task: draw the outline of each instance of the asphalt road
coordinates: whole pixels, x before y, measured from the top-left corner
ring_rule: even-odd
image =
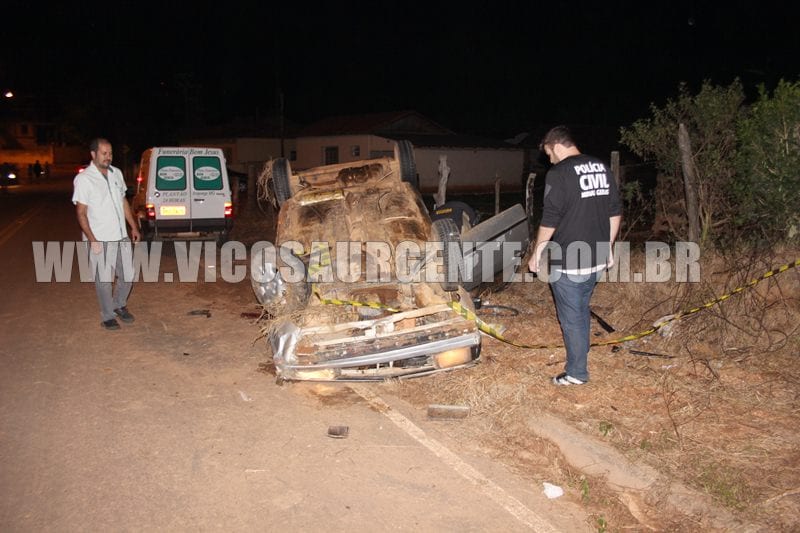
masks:
[[[580,508],[564,500],[547,500],[538,486],[484,457],[478,448],[460,438],[458,424],[426,420],[425,413],[393,397],[387,385],[299,384],[277,385],[273,377],[258,368],[268,358],[263,343],[255,341],[259,328],[240,313],[256,310],[247,282],[178,283],[174,251],[166,245],[158,283],[136,283],[128,305],[137,321],[114,333],[102,330],[92,283],[81,283],[76,270],[68,282],[36,282],[32,243],[36,241],[76,241],[80,235],[70,201],[71,185],[69,178],[13,188],[0,196],[0,490],[0,529],[7,531],[57,530],[392,531],[579,531],[591,529]],[[336,440],[327,436],[329,426],[348,425],[349,437]],[[176,273],[174,282],[165,282],[163,273]],[[210,317],[188,313],[208,309]]]

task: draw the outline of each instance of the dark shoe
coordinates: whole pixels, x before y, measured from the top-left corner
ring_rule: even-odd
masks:
[[[562,386],[571,385],[582,385],[587,382],[570,376],[565,372],[552,378],[552,383],[555,385],[564,385]]]
[[[114,312],[122,321],[126,323],[130,323],[134,322],[135,318],[127,309],[127,307],[120,307],[122,308],[115,309]]]
[[[108,330],[116,330],[120,329],[120,326],[116,320],[117,319],[112,319],[114,318],[101,322],[101,326],[105,329]]]

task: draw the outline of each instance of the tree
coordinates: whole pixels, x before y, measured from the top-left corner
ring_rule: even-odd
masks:
[[[629,129],[621,128],[621,141],[642,158],[653,159],[661,175],[656,190],[656,208],[669,219],[674,236],[686,240],[689,228],[681,157],[678,142],[679,125],[684,124],[691,142],[691,157],[695,174],[693,186],[697,197],[700,223],[700,242],[704,243],[724,227],[732,223],[730,185],[736,172],[736,124],[741,112],[745,94],[738,79],[726,87],[713,86],[707,80],[696,95],[692,95],[685,84],[680,84],[678,98],[668,100],[663,109],[651,104],[652,117],[636,121]]]

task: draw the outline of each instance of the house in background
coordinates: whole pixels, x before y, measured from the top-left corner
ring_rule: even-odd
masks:
[[[283,156],[293,162],[296,157],[296,142],[295,138],[298,128],[292,123],[283,123],[277,119],[237,119],[229,123],[189,129],[181,132],[179,145],[187,146],[210,147],[221,148],[225,155],[227,166],[233,170],[248,174],[260,172],[267,161]]]
[[[502,191],[521,190],[524,185],[523,167],[525,154],[523,149],[501,141],[472,136],[459,135],[414,111],[394,112],[330,117],[301,129],[296,140],[297,158],[292,163],[292,168],[305,169],[317,166],[393,155],[396,140],[408,140],[414,145],[420,191],[433,192],[438,188],[440,156],[447,156],[447,165],[450,169],[447,190],[453,192],[474,192],[494,190],[496,180],[500,180]]]

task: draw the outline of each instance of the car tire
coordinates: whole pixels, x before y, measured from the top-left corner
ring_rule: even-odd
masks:
[[[453,220],[448,218],[444,218],[433,221],[432,225],[432,229],[434,236],[438,241],[443,243],[443,267],[445,276],[444,280],[440,282],[442,289],[448,292],[457,291],[460,285],[461,272],[463,271],[463,257],[461,243],[460,233],[457,226]],[[448,278],[447,273],[456,268],[456,279]],[[447,252],[452,249],[453,254]]]
[[[418,178],[414,155],[414,149],[412,144],[406,140],[402,140],[396,142],[395,153],[395,158],[399,163],[401,180],[410,184],[414,189],[418,189]]]
[[[285,315],[305,308],[308,303],[311,292],[310,284],[306,281],[287,282],[279,279],[274,285],[272,281],[259,281],[259,277],[264,276],[267,272],[266,268],[269,268],[274,276],[286,264],[281,260],[278,265],[271,265],[267,267],[258,267],[257,276],[251,276],[251,283],[254,293],[264,309],[273,317]],[[265,301],[264,294],[268,296]]]
[[[292,194],[290,185],[292,173],[290,164],[288,160],[284,158],[276,158],[272,164],[272,180],[275,197],[278,207],[281,207],[284,202],[290,198]]]

